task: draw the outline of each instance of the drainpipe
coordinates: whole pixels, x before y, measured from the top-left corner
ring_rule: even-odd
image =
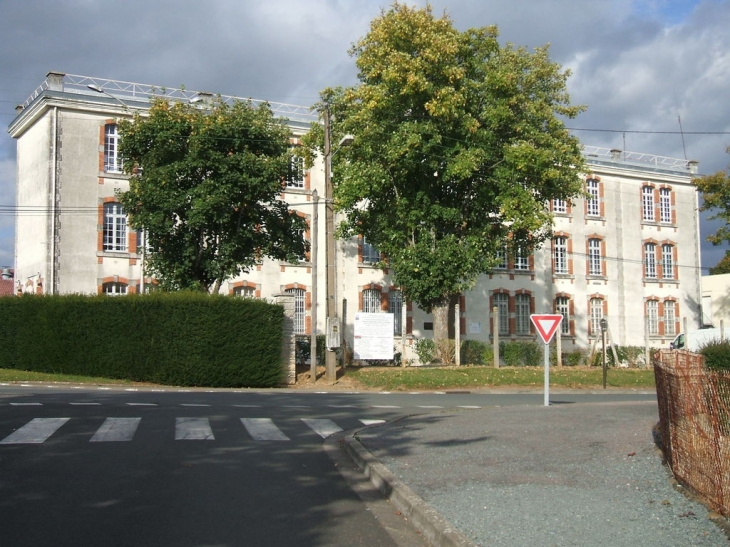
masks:
[[[52,129],[52,146],[51,153],[52,157],[51,180],[51,214],[50,219],[51,223],[50,236],[50,259],[49,286],[46,290],[46,292],[50,291],[50,294],[56,294],[56,201],[57,197],[58,161],[57,139],[58,137],[58,107],[54,106],[53,112]]]

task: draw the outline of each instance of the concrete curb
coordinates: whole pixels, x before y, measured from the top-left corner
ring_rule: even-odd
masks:
[[[409,487],[402,483],[355,438],[356,432],[345,436],[342,440],[347,453],[370,481],[411,523],[433,547],[478,547],[459,531],[440,514],[412,491]]]

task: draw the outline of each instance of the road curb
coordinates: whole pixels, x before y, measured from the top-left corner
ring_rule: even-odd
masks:
[[[374,486],[398,509],[433,547],[478,547],[407,486],[401,482],[360,443],[353,433],[342,438],[346,452]]]

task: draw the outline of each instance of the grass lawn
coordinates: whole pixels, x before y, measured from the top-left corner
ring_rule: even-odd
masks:
[[[346,375],[352,380],[367,387],[388,390],[401,390],[424,389],[436,390],[453,388],[500,387],[542,387],[544,382],[544,371],[542,367],[506,367],[496,368],[488,366],[463,366],[461,367],[416,367],[412,368],[378,367],[347,368]],[[550,385],[571,388],[598,388],[603,386],[603,373],[601,367],[550,367]],[[653,369],[633,369],[611,368],[607,374],[607,386],[612,388],[637,389],[652,389],[656,386]]]

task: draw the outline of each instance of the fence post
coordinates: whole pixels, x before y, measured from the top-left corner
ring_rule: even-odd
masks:
[[[274,302],[284,308],[284,320],[282,328],[282,345],[281,349],[282,381],[283,385],[292,385],[296,384],[296,339],[294,327],[295,305],[295,299],[294,295],[284,294],[273,295]]]

